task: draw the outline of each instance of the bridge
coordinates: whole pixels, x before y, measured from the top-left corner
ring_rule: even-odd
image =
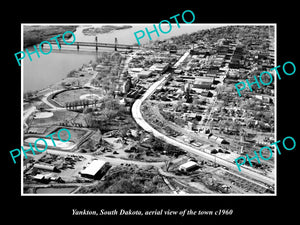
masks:
[[[98,47],[110,48],[114,48],[116,52],[118,48],[119,49],[139,49],[139,46],[134,45],[120,44],[117,43],[117,38],[115,38],[115,43],[100,43],[96,41],[94,42],[75,42],[71,45],[76,46],[77,46],[77,50],[79,50],[81,45],[82,46],[95,47],[96,51],[98,50]],[[68,45],[70,46],[70,44],[67,44],[64,42],[59,41],[59,45],[61,46]],[[51,44],[57,45],[56,41],[50,41]],[[43,49],[43,44],[42,47]]]

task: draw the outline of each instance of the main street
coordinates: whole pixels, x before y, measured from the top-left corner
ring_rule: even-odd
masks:
[[[167,79],[170,74],[165,74],[160,80],[152,84],[149,88],[140,99],[137,99],[134,103],[132,107],[132,115],[136,122],[146,131],[153,134],[156,137],[170,144],[178,147],[186,151],[197,155],[208,160],[212,161],[216,163],[232,170],[237,171],[237,166],[233,163],[205,152],[199,150],[195,148],[185,144],[173,138],[167,136],[154,129],[151,125],[146,122],[141,113],[141,106],[144,100],[148,98],[154,93],[157,88],[162,86]],[[274,180],[270,178],[258,173],[253,169],[242,166],[242,171],[238,173],[248,176],[254,179],[265,183],[272,186],[274,185]],[[186,52],[179,60],[178,62],[183,62],[188,55]],[[179,65],[176,63],[177,67]]]

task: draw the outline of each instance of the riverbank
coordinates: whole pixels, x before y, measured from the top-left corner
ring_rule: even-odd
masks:
[[[38,44],[43,41],[48,40],[53,37],[57,35],[62,34],[66,31],[70,31],[75,32],[78,26],[60,26],[62,25],[57,26],[49,25],[50,26],[40,25],[24,25],[23,28],[23,34],[24,32],[23,38],[24,44],[24,48],[37,44]]]

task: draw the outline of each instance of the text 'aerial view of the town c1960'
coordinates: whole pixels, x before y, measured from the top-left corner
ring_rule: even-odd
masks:
[[[26,152],[27,158],[22,158],[22,195],[179,195],[274,195],[276,191],[276,164],[273,156],[269,161],[252,161],[252,166],[247,162],[238,170],[235,159],[241,156],[255,157],[254,152],[275,141],[275,83],[259,88],[252,86],[253,91],[244,88],[241,98],[233,85],[247,79],[252,82],[254,76],[275,67],[276,24],[183,24],[180,29],[174,26],[171,33],[155,37],[150,41],[144,38],[139,46],[133,33],[148,26],[153,28],[153,24],[85,24],[76,25],[42,24],[22,24],[23,47],[33,51],[32,46],[70,30],[75,34],[76,40],[72,45],[62,45],[60,50],[54,44],[51,54],[39,56],[32,55],[32,62],[24,58],[22,76],[23,82],[22,129],[24,150],[40,138],[45,139],[49,147],[43,152]],[[54,135],[55,147],[49,135],[64,128],[70,132],[70,140],[63,143]],[[67,139],[65,131],[60,133],[62,139]],[[87,47],[83,43],[91,43]],[[43,142],[39,142],[41,150]],[[268,158],[268,151],[264,158]]]

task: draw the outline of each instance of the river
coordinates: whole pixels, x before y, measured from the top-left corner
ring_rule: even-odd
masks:
[[[80,68],[84,63],[86,64],[90,61],[96,59],[97,54],[95,50],[87,47],[86,48],[80,47],[79,51],[76,50],[76,46],[69,45],[71,46],[63,46],[62,50],[53,49],[51,53],[47,55],[40,54],[40,58],[38,58],[36,54],[32,55],[32,61],[30,61],[27,55],[23,61],[23,88],[24,92],[32,90],[39,90],[45,88],[50,85],[63,79],[71,70]],[[145,30],[146,26],[149,31],[153,30],[153,24],[131,24],[132,28],[120,30],[116,30],[108,33],[97,35],[98,42],[110,43],[114,43],[116,37],[119,44],[133,44],[137,43],[133,33],[139,30]],[[167,34],[162,34],[160,31],[160,37],[158,37],[153,32],[151,36],[153,40],[164,40],[172,37],[173,36],[178,36],[182,34],[189,34],[200,30],[222,26],[219,24],[181,24],[179,29],[176,24],[172,24],[172,30]],[[97,24],[85,25],[81,24],[74,33],[76,37],[76,41],[85,42],[95,42],[95,36],[87,36],[82,33],[82,29],[92,26],[96,27],[106,24]],[[147,43],[149,40],[147,35],[139,41],[143,44]],[[115,49],[104,48],[97,51],[112,51]],[[161,29],[167,31],[168,27],[164,28],[165,23]],[[108,24],[111,25],[125,25],[123,24]],[[34,49],[28,48],[30,53]]]

